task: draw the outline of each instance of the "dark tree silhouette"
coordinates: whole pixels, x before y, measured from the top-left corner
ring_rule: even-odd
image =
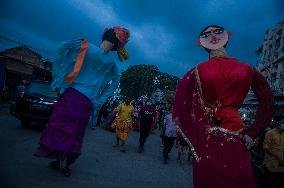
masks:
[[[138,65],[130,66],[126,71],[122,72],[120,79],[120,83],[121,93],[122,95],[132,97],[130,98],[136,99],[142,95],[152,96],[150,95],[158,88],[160,88],[163,92],[166,91],[170,90],[171,91],[175,91],[177,83],[179,80],[179,78],[159,71],[158,67],[154,65],[149,65],[142,64]]]

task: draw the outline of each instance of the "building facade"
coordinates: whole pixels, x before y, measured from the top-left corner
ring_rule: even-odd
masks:
[[[29,48],[25,46],[20,46],[14,48],[8,49],[4,51],[0,52],[0,60],[1,66],[4,71],[0,81],[3,86],[2,91],[0,91],[1,95],[4,95],[3,99],[9,99],[13,96],[17,86],[19,85],[22,80],[43,80],[50,81],[52,78],[51,74],[52,68],[52,62],[44,61],[41,55],[35,52]]]
[[[284,21],[279,23],[275,26],[275,27],[266,31],[264,38],[264,42],[262,46],[256,51],[258,58],[256,67],[258,71],[260,71],[265,77],[269,83],[274,92],[275,95],[284,95],[284,78],[283,80],[284,74]]]

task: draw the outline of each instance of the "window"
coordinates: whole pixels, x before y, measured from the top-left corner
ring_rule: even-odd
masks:
[[[29,87],[28,87],[26,92],[29,94],[36,94],[40,96],[55,97],[57,96],[57,93],[51,89],[51,87],[49,83],[47,82],[34,81],[34,83],[33,81]]]

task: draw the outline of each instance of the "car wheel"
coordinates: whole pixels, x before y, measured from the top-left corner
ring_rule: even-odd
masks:
[[[21,119],[21,126],[24,127],[28,127],[30,124],[30,120],[26,119]]]

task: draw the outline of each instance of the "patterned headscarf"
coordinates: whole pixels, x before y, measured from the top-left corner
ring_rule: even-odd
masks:
[[[112,28],[114,31],[115,35],[118,40],[119,41],[118,46],[117,52],[119,60],[122,61],[126,60],[130,57],[129,56],[128,52],[124,47],[128,41],[129,36],[130,38],[130,34],[129,30],[128,30],[124,28],[119,27],[121,26],[116,26]],[[109,30],[107,27],[104,31],[105,32]]]
[[[119,46],[120,48],[124,47],[127,42],[128,42],[128,38],[130,37],[130,33],[127,29],[119,27],[120,26],[117,26],[113,27],[113,28],[116,36],[119,41]]]

